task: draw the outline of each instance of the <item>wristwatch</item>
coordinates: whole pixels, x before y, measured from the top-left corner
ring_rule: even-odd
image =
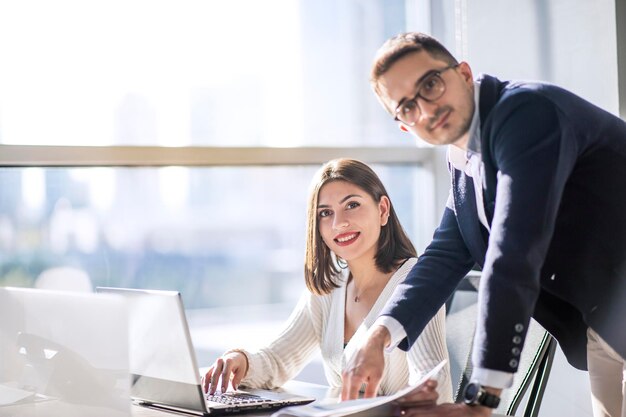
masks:
[[[464,388],[463,398],[463,402],[468,405],[472,406],[479,405],[491,408],[497,408],[500,402],[500,397],[496,395],[488,393],[483,386],[476,382],[471,382]]]

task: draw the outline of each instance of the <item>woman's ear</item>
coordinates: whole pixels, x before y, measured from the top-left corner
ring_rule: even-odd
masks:
[[[380,218],[381,222],[381,226],[385,226],[388,222],[388,221],[390,214],[390,208],[391,204],[389,198],[386,196],[382,196],[380,201],[379,204]]]

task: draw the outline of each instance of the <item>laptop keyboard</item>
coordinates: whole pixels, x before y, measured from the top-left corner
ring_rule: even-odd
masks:
[[[257,395],[241,392],[228,392],[226,393],[216,393],[212,395],[206,395],[205,397],[207,401],[214,402],[226,405],[239,406],[243,405],[247,406],[256,405],[261,405],[276,402],[273,400],[261,397]]]

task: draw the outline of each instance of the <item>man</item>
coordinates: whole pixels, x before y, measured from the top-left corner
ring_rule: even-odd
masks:
[[[447,145],[452,188],[445,212],[431,242],[403,284],[397,290],[343,376],[343,399],[355,398],[362,384],[366,384],[365,396],[375,395],[383,363],[383,349],[408,349],[429,320],[475,263],[482,268],[479,296],[478,318],[472,358],[474,370],[464,404],[450,404],[420,411],[429,415],[490,415],[502,390],[512,384],[531,315],[555,336],[572,366],[589,370],[595,416],[626,417],[624,395],[626,344],[626,123],[569,92],[548,84],[501,81],[486,75],[475,81],[468,63],[459,62],[436,40],[421,33],[406,33],[388,40],[378,53],[372,71],[372,85],[380,101],[403,129],[434,145]],[[421,415],[417,408],[407,411]]]

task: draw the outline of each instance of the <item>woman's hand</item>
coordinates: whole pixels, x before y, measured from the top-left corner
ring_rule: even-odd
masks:
[[[245,354],[237,351],[233,351],[225,354],[216,360],[212,366],[210,366],[202,381],[204,392],[213,395],[218,389],[218,384],[221,379],[221,392],[226,392],[228,386],[228,382],[232,379],[232,387],[236,390],[239,384],[246,374],[248,369],[248,360]]]

